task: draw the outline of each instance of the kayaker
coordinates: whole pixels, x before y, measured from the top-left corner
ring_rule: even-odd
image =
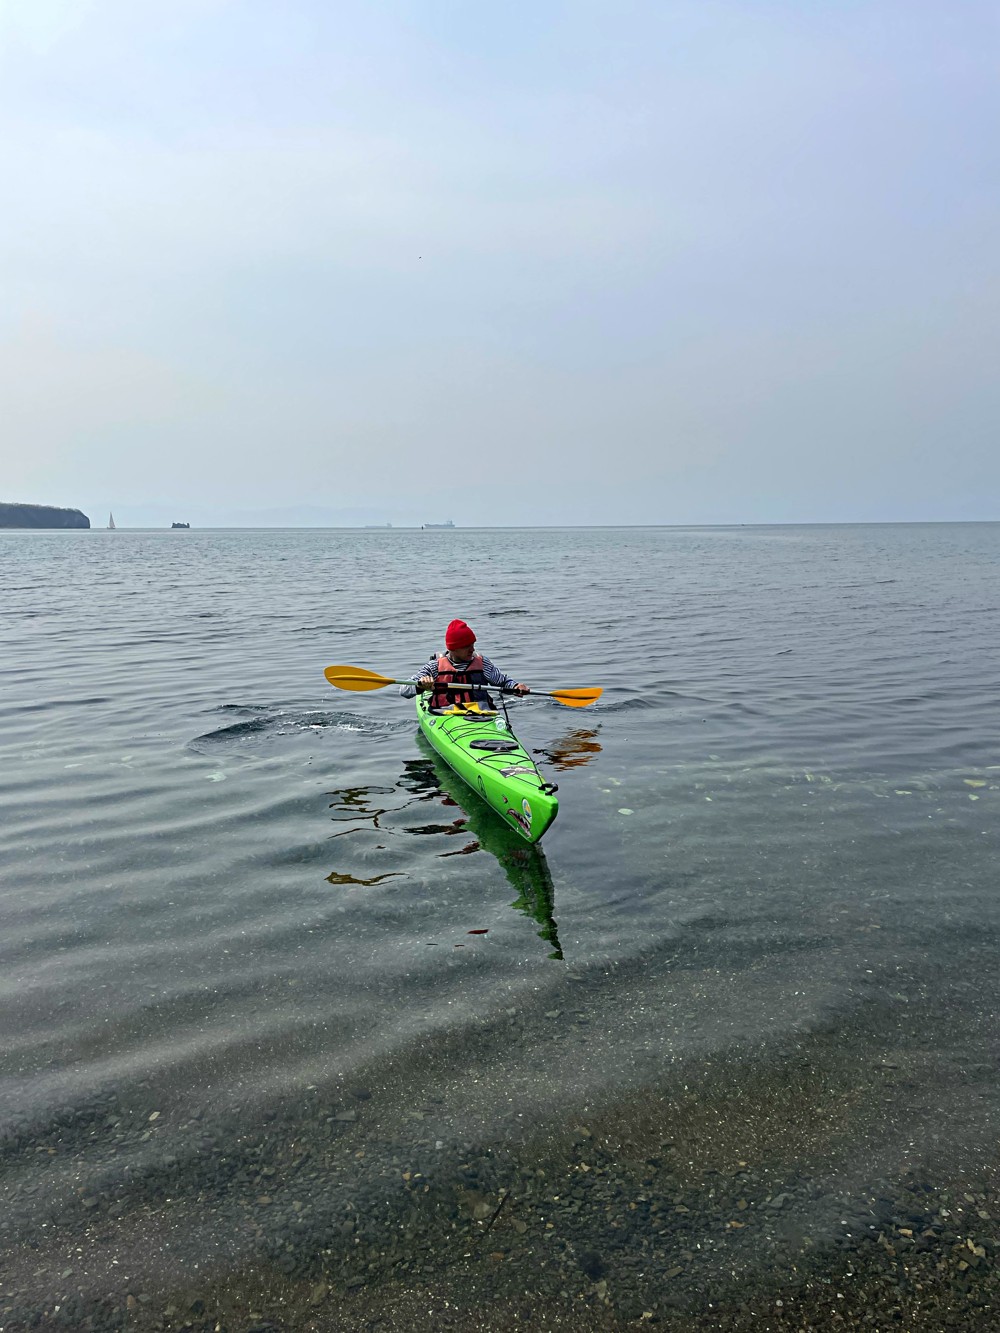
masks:
[[[529,687],[512,679],[487,658],[475,651],[476,635],[464,620],[456,619],[450,622],[445,633],[445,652],[433,655],[421,670],[409,678],[413,683],[400,686],[400,695],[412,699],[418,692],[433,691],[430,707],[434,709],[450,707],[457,703],[477,703],[481,706],[494,708],[493,701],[483,686],[490,685],[521,695],[530,693]],[[473,687],[466,691],[448,689],[448,684],[467,684]]]

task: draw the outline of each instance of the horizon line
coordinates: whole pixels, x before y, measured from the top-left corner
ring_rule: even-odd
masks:
[[[938,519],[801,520],[664,523],[531,523],[457,525],[453,527],[395,524],[276,524],[256,525],[234,524],[208,524],[198,527],[175,528],[145,525],[116,524],[113,531],[150,532],[195,531],[309,531],[400,532],[445,531],[450,532],[540,530],[669,530],[733,528],[814,527],[859,527],[999,524],[1000,518],[978,518],[972,519],[944,518]],[[87,528],[0,528],[1,532],[105,532],[113,530],[93,524]]]

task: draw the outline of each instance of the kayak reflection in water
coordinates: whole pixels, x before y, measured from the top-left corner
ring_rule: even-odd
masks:
[[[484,852],[494,856],[515,891],[513,907],[539,924],[538,934],[551,948],[550,958],[563,959],[554,916],[554,884],[543,853],[502,822],[438,755],[422,734],[416,740],[426,758],[405,761],[403,773],[392,787],[355,787],[330,792],[330,817],[337,830],[329,835],[337,849],[337,867],[325,876],[327,883],[339,887],[375,887],[405,880],[409,875],[393,852],[393,839],[417,835],[445,837],[461,844],[454,849],[435,853],[440,858]],[[419,823],[412,822],[419,807],[423,807]],[[442,805],[448,808],[443,817],[437,813]]]
[[[485,708],[494,708],[493,700],[484,687],[489,685],[521,695],[530,693],[529,687],[514,680],[503,672],[488,658],[475,651],[476,635],[463,620],[455,619],[450,622],[445,633],[445,653],[435,653],[423,667],[410,678],[413,683],[400,686],[400,696],[412,699],[418,692],[433,691],[430,705],[433,710],[445,709],[474,702]],[[450,689],[449,685],[470,685],[469,691]]]
[[[455,851],[441,853],[441,857],[471,854],[481,850],[494,856],[518,896],[510,905],[541,925],[538,936],[551,946],[550,958],[561,960],[563,956],[554,915],[554,886],[544,853],[538,845],[527,845],[517,833],[496,818],[494,814],[438,756],[423,736],[419,734],[417,741],[429,760],[407,762],[404,783],[411,790],[429,795],[439,793],[445,804],[459,809],[466,816],[445,827],[438,825],[407,828],[410,833],[437,832],[468,833],[473,840]]]

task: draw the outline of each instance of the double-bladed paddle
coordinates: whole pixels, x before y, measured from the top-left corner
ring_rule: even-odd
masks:
[[[403,685],[414,684],[413,680],[402,680],[391,678],[356,666],[334,665],[326,668],[324,673],[329,683],[336,688],[351,691],[366,691],[379,689],[392,684]],[[530,693],[552,698],[564,706],[577,708],[589,706],[600,697],[603,691],[600,687],[569,689],[546,691],[531,689]],[[467,691],[470,687],[466,684],[450,684],[448,688]],[[487,684],[484,688],[497,690],[501,693],[517,693]]]

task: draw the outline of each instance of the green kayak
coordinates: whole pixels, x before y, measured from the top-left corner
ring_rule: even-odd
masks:
[[[503,713],[479,713],[469,710],[434,712],[429,708],[429,695],[417,695],[416,710],[422,733],[440,756],[480,797],[529,843],[537,843],[559,812],[555,784],[544,781],[532,759],[513,734]]]

